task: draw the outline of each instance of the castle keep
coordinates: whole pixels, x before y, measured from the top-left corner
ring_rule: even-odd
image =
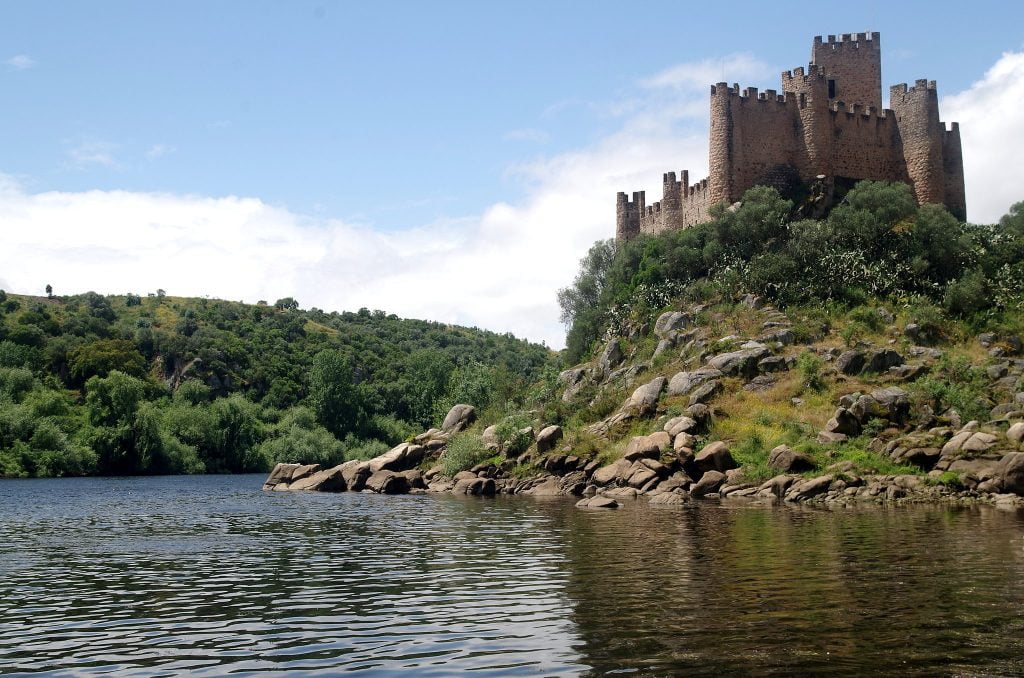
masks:
[[[617,194],[616,239],[620,241],[636,236],[684,228],[709,220],[709,206],[738,201],[745,190],[757,184],[786,189],[822,176],[834,179],[903,181],[911,185],[919,203],[942,203],[958,218],[965,218],[965,195],[960,133],[955,121],[949,130],[940,122],[935,81],[918,80],[912,88],[903,83],[890,88],[890,109],[882,109],[880,34],[876,32],[814,38],[810,66],[781,73],[782,93],[719,83],[710,87],[709,177],[691,186],[687,170],[663,174],[663,200],[647,206],[644,191]]]

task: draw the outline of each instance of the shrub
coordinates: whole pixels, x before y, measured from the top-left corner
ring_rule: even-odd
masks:
[[[442,470],[445,475],[452,476],[462,471],[467,470],[491,456],[490,452],[486,448],[480,436],[470,433],[462,433],[455,436],[449,441],[447,450],[442,459]]]
[[[821,374],[823,362],[819,357],[808,351],[806,351],[797,358],[796,365],[802,377],[804,387],[814,391],[820,391],[824,389],[825,383]]]
[[[512,416],[505,419],[496,426],[496,434],[502,452],[508,456],[517,456],[526,451],[533,442],[533,438],[528,431],[524,430],[529,427],[529,422],[523,417],[516,417]]]

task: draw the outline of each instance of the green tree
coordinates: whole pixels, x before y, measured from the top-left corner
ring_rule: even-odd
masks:
[[[352,365],[347,357],[335,350],[323,350],[314,357],[310,373],[309,400],[320,424],[337,437],[341,438],[348,433],[361,431],[365,425],[366,415],[354,381]]]
[[[93,376],[106,376],[113,371],[117,371],[140,378],[145,374],[146,364],[145,358],[131,341],[120,339],[101,339],[74,349],[69,353],[69,363],[71,374],[82,382]]]

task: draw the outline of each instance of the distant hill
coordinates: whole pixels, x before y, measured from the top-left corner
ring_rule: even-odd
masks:
[[[254,305],[220,300],[172,297],[163,294],[108,296],[93,293],[56,297],[34,297],[0,293],[0,474],[10,476],[108,473],[261,471],[273,459],[300,448],[325,461],[368,455],[436,422],[453,402],[471,399],[480,410],[507,408],[552,363],[554,355],[548,348],[504,334],[426,321],[404,319],[378,311],[327,313],[318,309],[301,310],[292,298]]]

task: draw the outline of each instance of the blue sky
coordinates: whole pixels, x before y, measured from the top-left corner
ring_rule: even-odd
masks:
[[[690,167],[699,179],[707,120],[704,86],[651,87],[651,76],[681,68],[698,81],[737,78],[743,86],[777,87],[779,71],[806,64],[813,35],[857,31],[882,32],[884,84],[937,78],[941,96],[967,91],[1007,54],[1024,50],[1024,5],[991,2],[959,3],[898,3],[870,0],[856,3],[470,2],[56,2],[6,3],[0,15],[0,171],[19,198],[60,195],[68,203],[99,193],[106,209],[62,212],[96,237],[69,250],[31,251],[64,292],[144,290],[155,282],[144,274],[157,250],[131,250],[131,228],[116,242],[101,221],[128,217],[160,222],[162,238],[182,225],[161,221],[174,210],[130,212],[143,195],[207,203],[226,199],[277,215],[264,226],[272,242],[276,222],[298,230],[303,265],[325,268],[314,282],[282,269],[278,288],[263,278],[248,280],[256,296],[294,296],[323,308],[380,307],[403,314],[484,325],[559,343],[554,290],[569,281],[586,244],[613,231],[612,195],[591,197],[585,191],[587,162],[607,177],[624,158],[650,160],[620,171],[620,180],[641,176],[654,187],[663,171]],[[436,240],[472,245],[515,223],[557,190],[604,201],[605,224],[590,214],[586,232],[556,246],[560,259],[511,261],[506,256],[464,272],[486,276],[505,270],[501,290],[512,280],[542,277],[521,291],[532,300],[526,307],[480,313],[433,305],[433,299],[460,290],[457,277],[418,300],[405,279],[386,294],[372,284],[382,267],[365,272],[370,278],[331,278],[329,254],[413,244],[435,256],[447,275],[467,268],[442,263],[451,249],[431,247]],[[236,280],[274,264],[254,255],[263,263],[191,284],[170,279],[163,288],[184,293],[255,300]],[[85,267],[54,272],[98,253],[138,263],[112,278]],[[27,292],[46,282],[23,273],[0,253],[0,282]],[[194,239],[176,255],[194,254],[205,245]],[[223,256],[233,251],[230,239],[211,247]],[[561,218],[573,221],[580,211],[567,205]],[[212,219],[189,214],[188,224]],[[545,318],[520,322],[515,314]],[[562,227],[551,221],[539,233]]]

